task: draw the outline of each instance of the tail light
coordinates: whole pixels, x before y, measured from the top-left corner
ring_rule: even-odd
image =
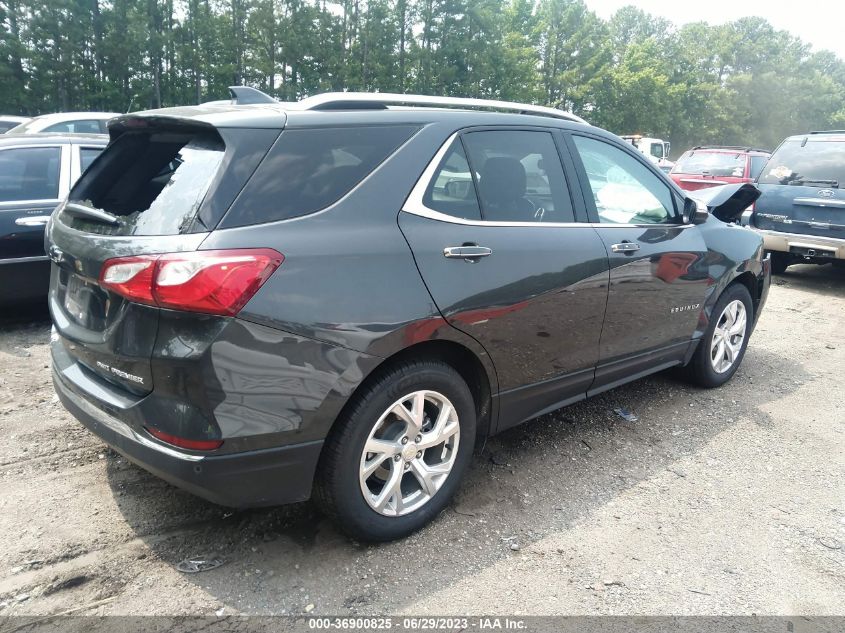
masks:
[[[134,302],[171,309],[227,316],[236,315],[284,260],[283,255],[271,249],[235,249],[124,257],[109,259],[103,265],[100,276],[102,286]]]
[[[152,427],[144,427],[152,436],[168,444],[181,448],[193,450],[214,450],[222,446],[224,440],[194,440],[178,437]]]

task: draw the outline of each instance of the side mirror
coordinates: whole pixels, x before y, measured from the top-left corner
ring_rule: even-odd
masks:
[[[682,220],[683,224],[690,224],[699,225],[705,223],[709,217],[709,213],[705,207],[692,198],[686,198],[684,201],[684,206],[682,216]]]

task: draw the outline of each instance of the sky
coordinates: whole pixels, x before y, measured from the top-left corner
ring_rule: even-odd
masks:
[[[789,0],[585,0],[588,7],[606,20],[622,6],[633,5],[649,13],[669,19],[678,26],[691,22],[704,21],[713,24],[718,24],[749,16],[759,16],[765,18],[777,29],[788,31],[812,45],[814,50],[826,49],[832,51],[845,61],[845,2],[841,0],[802,0],[798,2]]]

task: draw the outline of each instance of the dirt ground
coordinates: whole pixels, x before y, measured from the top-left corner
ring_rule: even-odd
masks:
[[[730,384],[713,392],[690,388],[670,374],[651,377],[494,437],[476,458],[455,502],[431,526],[403,541],[374,547],[351,542],[307,505],[234,513],[175,489],[113,454],[62,409],[51,389],[48,351],[49,323],[43,311],[4,317],[0,330],[0,615],[45,615],[71,610],[77,614],[552,614],[774,614],[845,615],[845,270],[797,265],[776,280],[741,370]],[[187,557],[222,558],[224,565],[190,576],[174,568]],[[621,406],[640,416],[632,424],[612,412]]]

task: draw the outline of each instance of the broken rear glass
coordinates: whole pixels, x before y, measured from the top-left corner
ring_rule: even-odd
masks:
[[[225,148],[219,137],[211,134],[185,134],[133,132],[122,135],[108,148],[94,170],[89,171],[71,193],[70,201],[110,214],[119,220],[117,224],[103,223],[83,215],[75,215],[70,222],[74,228],[102,234],[119,235],[165,235],[189,232],[207,192],[222,162]]]

